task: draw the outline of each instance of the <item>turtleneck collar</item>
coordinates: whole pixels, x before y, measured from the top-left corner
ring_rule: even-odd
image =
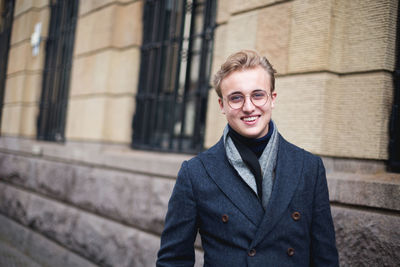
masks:
[[[256,154],[257,158],[259,158],[263,152],[269,141],[272,135],[274,128],[273,122],[271,120],[269,123],[269,127],[268,132],[265,136],[258,138],[248,138],[243,136],[238,133],[228,124],[230,134],[233,134],[239,141],[245,145],[252,151]]]

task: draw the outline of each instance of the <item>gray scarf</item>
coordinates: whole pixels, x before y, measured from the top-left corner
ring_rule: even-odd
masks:
[[[277,128],[274,122],[274,129],[271,137],[267,145],[259,159],[260,164],[263,178],[262,181],[262,204],[265,210],[269,201],[275,176],[275,171],[278,148],[278,133]],[[230,163],[235,169],[243,180],[247,183],[252,190],[257,194],[257,187],[254,175],[243,161],[239,153],[232,140],[228,135],[229,129],[228,124],[224,130],[223,137],[224,135],[224,143],[227,157]]]

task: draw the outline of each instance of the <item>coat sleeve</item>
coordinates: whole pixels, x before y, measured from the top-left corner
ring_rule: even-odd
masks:
[[[319,157],[318,160],[318,175],[314,192],[314,200],[311,230],[311,266],[339,266],[338,259],[338,255],[335,238],[335,232],[330,208],[329,195],[325,171],[322,161]]]
[[[177,180],[168,204],[168,209],[165,221],[164,230],[161,237],[161,245],[158,254],[157,266],[193,266],[195,259],[194,244],[197,233],[196,206],[189,174],[187,162],[184,162],[178,174]]]

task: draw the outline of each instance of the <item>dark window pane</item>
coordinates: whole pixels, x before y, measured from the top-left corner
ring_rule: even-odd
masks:
[[[51,1],[51,13],[49,35],[46,44],[46,53],[45,66],[43,76],[43,85],[40,106],[40,112],[38,120],[38,139],[50,141],[64,141],[64,134],[66,114],[72,57],[78,6],[79,0],[64,1],[62,0],[54,1]]]
[[[133,124],[133,147],[147,149],[186,152],[199,152],[203,147],[206,108],[210,76],[212,44],[215,25],[216,0],[202,1],[168,0],[146,0],[144,10],[144,27],[143,44],[141,50],[141,66],[138,93],[136,99],[136,111]]]

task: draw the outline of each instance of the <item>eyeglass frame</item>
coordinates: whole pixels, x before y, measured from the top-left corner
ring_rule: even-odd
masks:
[[[225,97],[222,98],[228,103],[229,107],[235,110],[243,108],[245,102],[247,97],[249,97],[252,104],[257,107],[261,107],[265,105],[271,97],[271,93],[268,93],[266,90],[262,89],[255,89],[249,94],[245,95],[239,92],[234,92]],[[261,105],[257,105],[254,103],[252,98],[251,95],[256,92],[261,92],[259,91],[266,93],[267,97],[265,103]],[[233,108],[230,103],[228,97],[229,97],[235,94],[239,94],[243,96],[244,97],[243,102],[240,107],[236,108]]]

